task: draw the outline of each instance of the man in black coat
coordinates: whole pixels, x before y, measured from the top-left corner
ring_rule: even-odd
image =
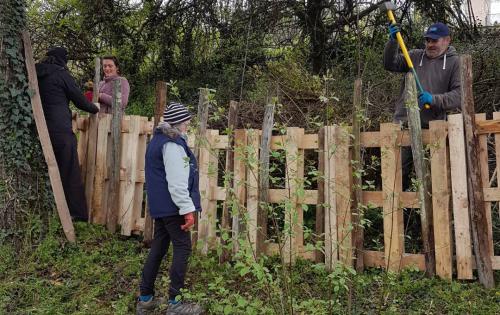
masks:
[[[85,98],[66,67],[67,59],[67,50],[61,47],[57,47],[49,50],[42,62],[36,64],[36,69],[41,99],[48,130],[54,151],[70,213],[75,221],[88,221],[88,210],[79,167],[76,138],[72,130],[72,116],[69,105],[70,100],[80,109],[92,113],[97,113],[100,109]]]

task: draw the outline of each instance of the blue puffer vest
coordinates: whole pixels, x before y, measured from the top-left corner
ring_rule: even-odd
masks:
[[[151,141],[148,145],[146,153],[145,168],[145,175],[147,191],[147,195],[151,217],[156,218],[179,215],[179,209],[173,201],[169,192],[167,183],[162,151],[163,146],[168,142],[173,142],[183,147],[190,161],[190,168],[188,186],[191,198],[194,204],[196,211],[201,211],[201,207],[199,187],[199,176],[196,159],[193,153],[189,148],[184,138],[178,137],[173,139],[164,134],[161,130],[157,128]]]

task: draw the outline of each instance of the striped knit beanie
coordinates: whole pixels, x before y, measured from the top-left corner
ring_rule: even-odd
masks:
[[[174,125],[179,124],[186,121],[191,119],[191,115],[183,104],[174,102],[171,102],[167,108],[165,110],[163,115],[164,121],[173,126]]]

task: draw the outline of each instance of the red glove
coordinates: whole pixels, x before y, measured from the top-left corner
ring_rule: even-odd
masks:
[[[184,215],[185,223],[184,225],[181,225],[181,229],[185,231],[187,231],[194,225],[195,221],[194,212],[190,212],[190,213]]]

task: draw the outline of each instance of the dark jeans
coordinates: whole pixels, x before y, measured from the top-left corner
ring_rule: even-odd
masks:
[[[183,216],[179,216],[166,217],[155,219],[154,228],[154,239],[150,251],[143,269],[140,290],[141,295],[154,295],[154,285],[162,259],[163,259],[168,251],[168,249],[171,241],[173,245],[173,257],[170,269],[170,278],[169,299],[173,299],[182,292],[179,290],[184,287],[184,281],[189,257],[191,253],[191,243],[190,232],[181,230],[181,225],[185,223]]]
[[[88,221],[88,211],[83,184],[82,182],[78,158],[76,136],[72,133],[50,133],[50,137],[60,174],[61,180],[70,214],[75,220]]]

